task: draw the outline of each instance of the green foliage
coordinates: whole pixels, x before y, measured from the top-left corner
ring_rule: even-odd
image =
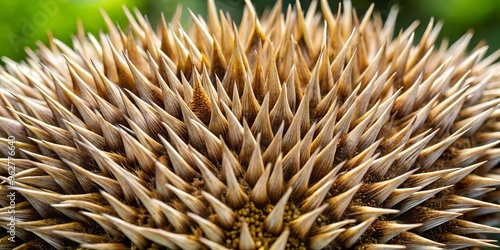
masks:
[[[41,41],[47,45],[47,33],[50,32],[58,39],[66,43],[71,43],[71,35],[76,32],[77,19],[80,19],[87,31],[97,35],[99,30],[106,31],[105,25],[98,8],[104,9],[114,21],[122,25],[126,25],[126,19],[121,8],[121,4],[130,7],[136,6],[141,7],[144,3],[139,0],[110,0],[106,1],[70,0],[21,0],[17,1],[5,0],[0,0],[0,56],[4,57],[8,57],[15,60],[20,60],[25,57],[24,47],[28,47],[35,48],[36,41]]]

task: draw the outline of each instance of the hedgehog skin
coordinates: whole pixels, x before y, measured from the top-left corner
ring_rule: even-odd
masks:
[[[321,11],[316,11],[317,1],[304,13],[299,4],[282,14],[280,1],[259,19],[248,1],[241,24],[235,26],[229,15],[216,10],[214,2],[209,0],[207,21],[191,13],[192,22],[186,31],[178,25],[179,11],[168,26],[163,19],[156,32],[137,10],[135,17],[125,9],[130,25],[126,31],[121,30],[103,13],[110,34],[86,35],[81,27],[73,39],[73,49],[55,39],[35,52],[29,50],[26,62],[18,63],[8,60],[1,70],[0,134],[2,142],[0,211],[3,226],[8,229],[9,192],[16,193],[16,240],[12,243],[2,231],[2,247],[20,249],[76,248],[91,249],[402,249],[454,249],[495,245],[480,233],[499,233],[495,227],[500,178],[495,167],[500,158],[497,142],[500,137],[497,106],[500,102],[500,77],[496,61],[499,52],[485,58],[486,46],[478,46],[469,55],[466,51],[471,35],[467,34],[448,48],[446,41],[437,49],[434,44],[442,23],[430,21],[421,40],[414,43],[415,24],[392,39],[397,9],[392,9],[385,24],[370,8],[360,21],[348,0],[334,16],[325,0],[321,0]],[[16,155],[8,160],[9,135],[15,137]],[[8,166],[13,164],[16,170],[9,180]]]

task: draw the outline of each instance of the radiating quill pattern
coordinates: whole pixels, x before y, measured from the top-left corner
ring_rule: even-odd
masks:
[[[371,8],[359,18],[349,0],[341,4],[338,13],[333,14],[326,0],[313,1],[306,11],[298,3],[282,12],[281,0],[259,18],[251,2],[247,1],[241,23],[235,24],[229,13],[218,11],[213,0],[209,0],[207,20],[190,11],[191,21],[187,29],[179,26],[180,8],[169,23],[163,19],[156,29],[136,10],[123,9],[131,24],[122,30],[103,12],[108,33],[86,34],[81,25],[70,47],[51,37],[48,45],[39,44],[37,51],[27,50],[28,58],[20,63],[5,59],[5,66],[0,69],[0,172],[1,247],[9,249],[252,249],[453,249],[494,246],[496,242],[480,234],[500,232],[493,224],[498,224],[500,172],[495,167],[500,159],[500,110],[500,70],[496,61],[500,52],[486,56],[487,46],[482,44],[467,52],[472,34],[467,34],[453,44],[435,42],[442,24],[431,19],[419,41],[414,35],[418,21],[405,30],[394,32],[397,8],[392,8],[386,22]],[[15,243],[7,232],[11,209],[15,209]],[[15,207],[7,196],[15,192]],[[13,142],[15,157],[7,155]]]

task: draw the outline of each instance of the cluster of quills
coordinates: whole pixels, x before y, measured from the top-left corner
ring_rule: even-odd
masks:
[[[471,33],[449,46],[446,40],[435,45],[442,23],[431,20],[419,41],[413,37],[418,21],[405,30],[394,32],[397,8],[392,8],[384,23],[380,14],[372,14],[373,4],[361,19],[347,0],[333,14],[326,0],[314,1],[305,13],[299,3],[283,10],[281,1],[259,18],[251,3],[247,2],[241,23],[236,25],[229,14],[216,10],[214,2],[209,0],[207,21],[191,12],[191,23],[186,30],[179,24],[180,10],[169,23],[164,20],[155,28],[137,11],[124,10],[131,24],[123,31],[103,12],[109,33],[86,34],[81,26],[70,47],[51,37],[49,45],[40,44],[37,51],[28,50],[26,61],[18,63],[4,58],[6,65],[0,69],[0,222],[4,230],[0,233],[2,249],[266,249],[453,249],[495,246],[495,241],[483,235],[500,231],[492,225],[499,224],[500,171],[494,167],[500,160],[500,109],[500,70],[496,61],[500,52],[486,56],[487,46],[480,44],[467,53]],[[15,243],[8,232],[12,207],[8,195],[15,192]],[[13,142],[16,156],[6,154]]]

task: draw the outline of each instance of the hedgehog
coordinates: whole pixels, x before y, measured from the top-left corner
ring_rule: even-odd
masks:
[[[420,39],[415,38],[416,22],[394,35],[398,8],[393,6],[385,22],[372,4],[361,19],[349,0],[340,5],[337,13],[332,12],[326,0],[313,1],[305,12],[299,2],[282,10],[282,1],[259,16],[250,1],[246,1],[241,22],[237,25],[229,13],[217,10],[213,0],[208,0],[207,19],[190,11],[190,24],[185,28],[180,25],[180,8],[168,24],[164,17],[156,28],[137,10],[123,9],[129,21],[127,29],[121,29],[102,11],[108,33],[86,34],[80,24],[69,46],[50,36],[48,45],[39,44],[37,51],[27,49],[26,61],[17,62],[7,59],[0,69],[0,179],[1,249],[261,249],[458,249],[496,246],[490,234],[500,233],[499,224],[500,171],[495,167],[500,160],[500,111],[500,68],[496,62],[500,51],[487,55],[487,45],[481,44],[467,52],[472,33],[468,33],[451,45],[446,40],[435,46],[442,23],[431,19]]]

